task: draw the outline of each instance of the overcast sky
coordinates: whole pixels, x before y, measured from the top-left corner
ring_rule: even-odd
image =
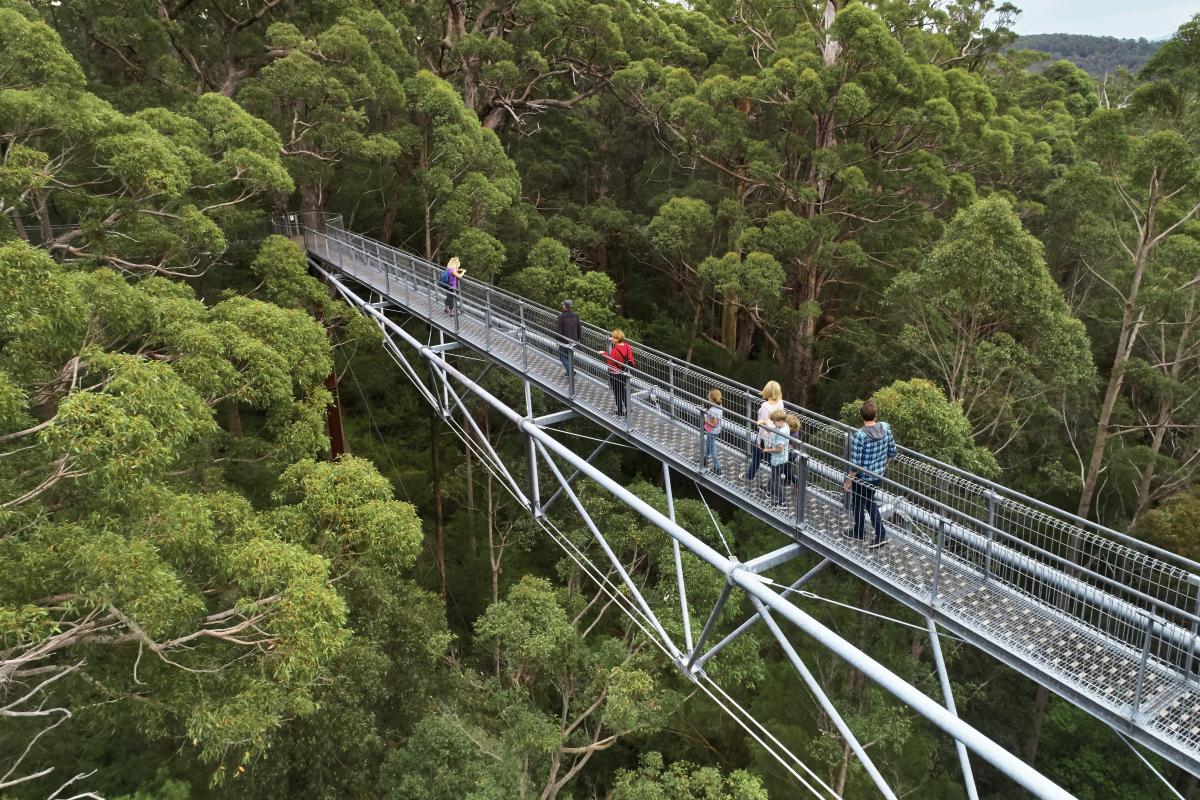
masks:
[[[1184,22],[1200,10],[1199,0],[1096,0],[1013,0],[1022,10],[1014,28],[1020,34],[1053,33],[1087,34],[1131,38],[1144,37],[1150,39],[1170,36]]]

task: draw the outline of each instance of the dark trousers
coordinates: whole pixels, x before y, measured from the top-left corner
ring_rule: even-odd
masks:
[[[851,512],[854,523],[853,536],[860,540],[864,539],[865,517],[869,514],[875,535],[874,542],[882,542],[886,537],[886,531],[877,505],[875,501],[875,493],[880,484],[857,478],[852,482],[851,497]]]
[[[446,290],[445,301],[445,311],[449,313],[453,312],[455,306],[457,290],[453,289]]]
[[[771,465],[771,470],[769,482],[769,489],[772,502],[776,504],[783,504],[785,497],[785,493],[787,470],[787,463],[785,460],[783,463]]]
[[[761,443],[756,438],[751,448],[751,461],[747,473],[747,481],[753,480],[761,463],[765,457]]]
[[[569,376],[572,370],[573,360],[572,354],[573,346],[569,345],[560,345],[558,351],[559,359],[563,367],[565,373]]]
[[[628,374],[623,372],[619,373],[615,373],[609,372],[609,378],[610,386],[614,394],[618,414],[622,414],[627,413]]]

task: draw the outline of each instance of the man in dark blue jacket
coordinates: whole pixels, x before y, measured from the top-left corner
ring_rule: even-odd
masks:
[[[562,310],[556,322],[555,332],[562,343],[559,347],[559,357],[564,369],[565,376],[569,379],[573,368],[572,350],[579,341],[581,334],[581,323],[579,315],[573,311],[573,303],[569,298],[562,302]]]

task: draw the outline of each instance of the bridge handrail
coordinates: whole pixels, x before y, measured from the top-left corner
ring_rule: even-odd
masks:
[[[1039,545],[890,478],[885,479],[904,494],[942,508],[1037,554],[1060,564],[1073,565],[1075,570],[1186,620],[1196,620],[1194,587],[1199,584],[1196,575],[1177,565],[1200,568],[1200,564],[1086,520],[1086,527],[1074,524],[1079,518],[990,481],[903,447],[903,463],[931,474],[931,478],[984,497],[989,489],[994,509],[1044,517],[1040,522],[1063,528],[1060,533],[1075,538],[1098,539],[1099,543],[1088,541],[1073,541],[1071,548],[1078,550],[1080,543],[1103,550],[1112,550],[1117,559],[1106,559],[1102,562],[1133,563],[1136,574],[1127,566],[1121,566],[1133,577],[1150,571],[1151,579],[1164,573],[1186,586],[1169,590],[1182,597],[1183,602],[1175,603],[1160,599],[1094,570],[1089,565],[1050,551]],[[344,229],[337,215],[294,215],[283,223],[288,234],[336,232],[336,236],[367,255],[369,246],[377,258],[381,251],[390,251],[402,257],[414,267],[420,265],[429,272],[431,280],[442,270],[442,266]],[[527,317],[520,322],[544,330],[551,341],[555,341],[551,323],[557,312],[506,290],[474,279],[464,279],[464,294],[473,287],[481,288],[493,297],[505,298]],[[752,388],[635,342],[642,364],[654,359],[672,370],[678,369],[728,388],[749,398],[758,395]],[[673,408],[677,398],[687,399],[699,407],[704,401],[702,396],[681,386],[667,386],[664,378],[639,369],[636,374],[644,384],[657,385],[667,391]],[[854,428],[794,404],[788,404],[789,408],[811,424],[842,432],[842,439]],[[844,464],[844,458],[797,436],[797,443]],[[729,407],[726,415],[740,418],[746,431],[756,430],[756,421]],[[585,322],[584,331],[593,339],[607,340],[607,332]],[[529,319],[525,312],[544,317],[541,323]],[[1162,556],[1177,564],[1158,561],[1154,555]],[[1119,554],[1121,548],[1132,551],[1132,557]],[[1106,534],[1127,546],[1106,540]],[[1020,509],[1025,502],[1038,508]],[[507,316],[502,309],[493,309],[495,313]],[[1026,525],[1026,530],[1036,534],[1036,530]]]

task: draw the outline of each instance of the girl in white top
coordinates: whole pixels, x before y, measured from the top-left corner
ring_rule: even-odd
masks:
[[[781,386],[777,381],[772,380],[766,383],[761,392],[763,400],[758,409],[757,418],[758,430],[751,456],[751,463],[746,477],[747,481],[753,480],[760,464],[764,457],[764,450],[773,433],[770,423],[771,414],[777,410],[784,411]]]

